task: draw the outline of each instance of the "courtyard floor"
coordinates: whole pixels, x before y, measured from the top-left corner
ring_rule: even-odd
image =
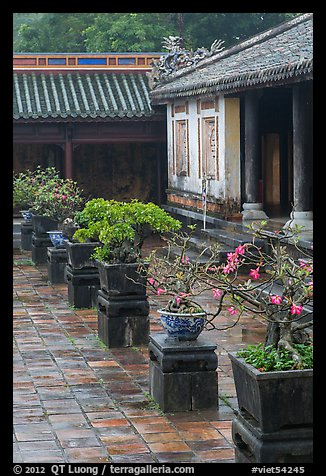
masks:
[[[231,435],[231,425],[237,405],[231,367],[228,352],[238,349],[250,343],[258,343],[264,339],[266,325],[249,315],[244,317],[238,325],[227,330],[203,331],[202,336],[206,341],[217,345],[219,407],[215,410],[163,413],[150,396],[148,387],[149,359],[147,346],[107,349],[97,336],[97,309],[74,309],[68,304],[67,284],[49,284],[46,265],[31,265],[31,252],[14,250],[13,284],[14,292],[13,316],[14,344],[13,379],[14,463],[155,463],[234,463],[234,446]],[[149,295],[150,307],[150,334],[163,332],[157,309],[156,297]],[[214,324],[223,329],[231,324],[230,317],[223,315]],[[215,302],[211,296],[202,296],[207,304]],[[164,304],[164,296],[159,296],[160,304]]]

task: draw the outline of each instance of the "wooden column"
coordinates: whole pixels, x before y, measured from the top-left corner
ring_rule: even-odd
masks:
[[[312,155],[313,151],[312,132],[313,127],[312,106],[312,81],[307,81],[293,86],[293,195],[294,209],[290,215],[290,219],[284,226],[284,228],[293,227],[297,225],[304,228],[300,233],[300,237],[308,240],[312,239],[313,225],[313,215],[312,190],[313,184],[312,167],[313,159]]]
[[[245,98],[245,128],[245,185],[244,189],[245,193],[245,203],[243,203],[243,220],[261,220],[269,218],[262,209],[262,203],[259,202],[259,184],[261,165],[261,152],[260,141],[259,118],[259,100],[258,91],[254,90],[252,91],[247,91]]]
[[[247,203],[258,203],[259,199],[259,189],[258,185],[259,181],[260,161],[260,145],[258,103],[258,95],[256,91],[247,91],[245,98],[245,199]]]
[[[65,178],[68,178],[73,179],[73,155],[72,134],[72,130],[69,124],[66,128],[66,132],[65,151]]]
[[[297,83],[293,88],[293,194],[295,209],[296,212],[312,211],[312,170],[313,166],[312,161],[312,126],[313,122],[312,111],[312,86],[311,82]]]
[[[163,144],[159,143],[156,146],[156,160],[157,180],[157,200],[158,200],[157,204],[160,205],[162,204],[162,167],[161,163],[162,157],[162,145]]]

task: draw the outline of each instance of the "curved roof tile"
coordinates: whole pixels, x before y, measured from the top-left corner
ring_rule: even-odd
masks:
[[[148,83],[146,74],[134,73],[123,74],[115,73],[104,73],[96,71],[85,74],[77,72],[44,73],[26,72],[22,73],[14,72],[13,79],[13,116],[15,120],[23,119],[72,118],[130,118],[154,115],[149,96]]]
[[[282,83],[282,81],[298,81],[302,78],[312,79],[313,65],[313,14],[304,14],[264,32],[201,62],[197,66],[181,69],[157,85],[151,92],[151,98],[157,103],[162,103],[169,99],[195,95],[212,94],[224,91],[230,93],[252,87],[261,87],[267,83]]]

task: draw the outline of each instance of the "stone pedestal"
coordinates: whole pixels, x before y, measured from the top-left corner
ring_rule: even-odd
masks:
[[[169,412],[210,409],[218,409],[217,357],[215,353],[216,345],[205,342],[200,336],[194,341],[182,341],[169,337],[165,334],[150,335],[149,350],[150,361],[149,370],[149,384],[151,396],[156,400],[163,411]]]
[[[48,277],[49,281],[54,284],[67,282],[66,276],[67,254],[65,247],[48,247],[47,250]]]
[[[33,229],[32,222],[30,221],[26,221],[21,223],[21,248],[22,250],[31,251],[32,249],[32,235]]]
[[[147,345],[149,336],[149,306],[146,294],[143,299],[139,296],[129,295],[110,297],[102,288],[98,292],[97,304],[98,312],[98,334],[100,339],[109,347],[124,347],[142,345]]]
[[[97,303],[97,293],[100,287],[98,269],[93,267],[77,269],[72,268],[68,263],[66,269],[66,277],[68,285],[68,298],[69,304],[77,308],[85,308],[96,307]]]
[[[312,427],[288,428],[273,432],[262,432],[253,418],[247,414],[243,415],[240,411],[232,423],[232,434],[233,440],[236,446],[235,451],[235,463],[278,463],[282,464],[291,463],[313,463],[313,452]]]
[[[52,246],[52,242],[51,241],[48,237],[48,235],[41,235],[37,236],[33,230],[32,235],[32,261],[36,264],[46,264],[47,262],[47,248]]]
[[[243,211],[241,212],[243,219],[244,222],[250,222],[258,220],[259,221],[268,219],[268,217],[264,211],[262,205],[262,203],[243,203]]]
[[[295,227],[295,225],[302,227],[302,231],[298,232],[301,238],[303,234],[311,233],[312,236],[313,230],[313,212],[311,211],[304,211],[298,212],[294,211],[291,213],[291,217],[289,221],[287,221],[283,228],[286,229],[290,228],[290,229]]]

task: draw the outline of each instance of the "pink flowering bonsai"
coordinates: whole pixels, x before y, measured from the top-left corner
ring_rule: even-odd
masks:
[[[301,358],[296,349],[296,343],[308,343],[310,339],[307,329],[313,325],[309,315],[311,311],[307,310],[307,305],[313,301],[313,267],[312,258],[304,253],[299,247],[298,230],[275,233],[272,237],[264,231],[264,221],[259,228],[250,227],[253,237],[252,241],[240,245],[232,252],[227,254],[226,263],[219,264],[219,245],[209,246],[199,254],[195,260],[190,260],[187,253],[190,238],[196,227],[190,227],[190,233],[176,233],[165,239],[167,244],[166,253],[154,251],[149,259],[148,284],[158,296],[166,295],[169,299],[165,311],[184,313],[206,312],[206,330],[215,328],[214,319],[223,311],[230,317],[230,328],[236,325],[244,312],[249,312],[266,320],[267,324],[265,347],[273,348],[279,352],[288,351],[294,363],[294,368],[301,368]],[[205,311],[196,297],[207,291],[217,303],[214,312]],[[303,256],[299,259],[295,259],[286,251],[285,244],[290,239],[294,242],[298,252]],[[255,244],[255,237],[267,239],[268,252]],[[205,261],[201,258],[208,253],[210,257]]]

